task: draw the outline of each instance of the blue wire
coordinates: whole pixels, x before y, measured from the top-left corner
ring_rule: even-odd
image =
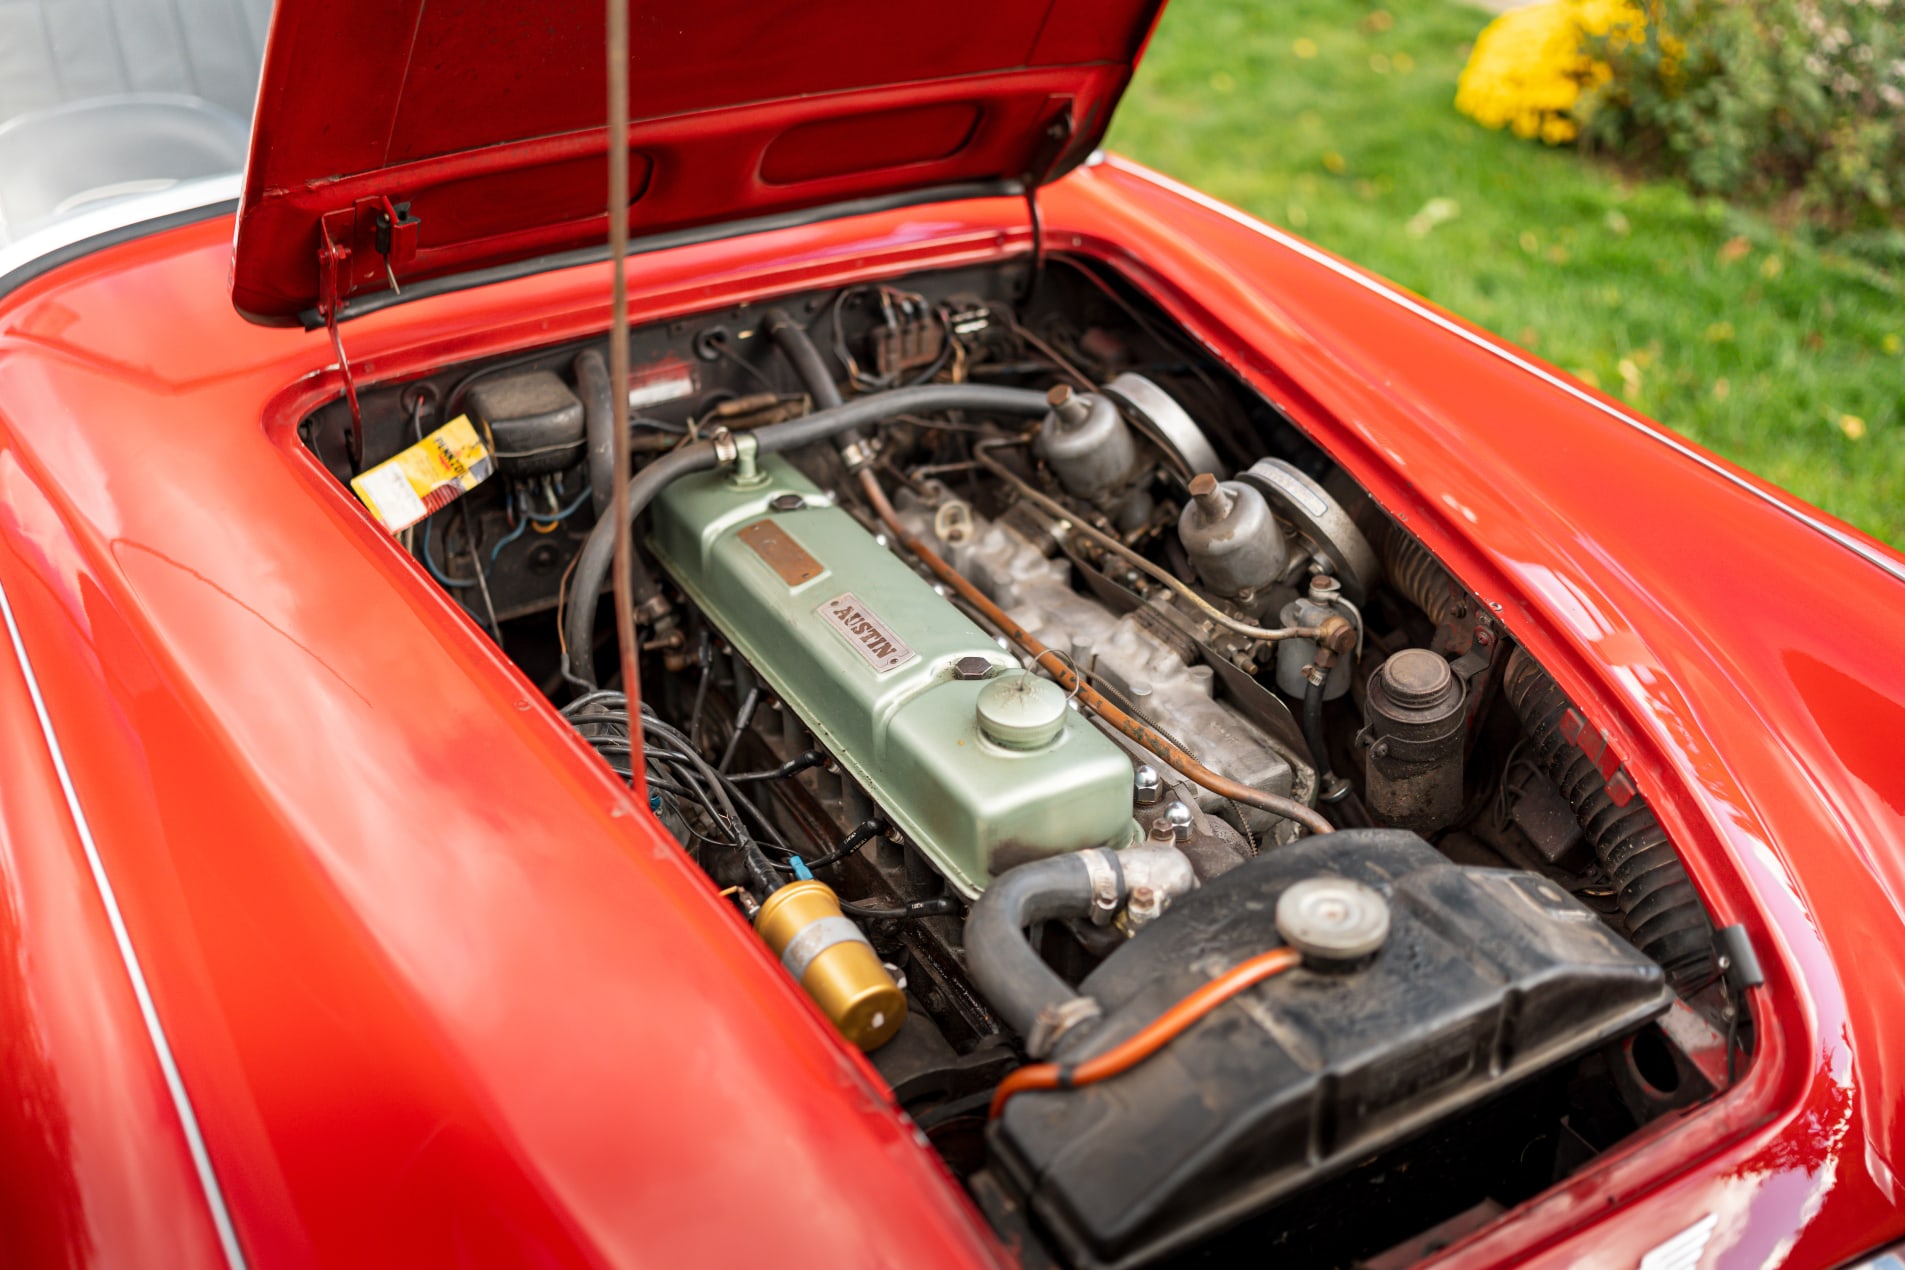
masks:
[[[539,523],[549,524],[561,522],[580,509],[583,504],[589,500],[592,491],[584,490],[582,494],[578,495],[573,501],[553,514],[538,514],[531,512],[525,512],[525,519]]]
[[[490,565],[494,565],[501,550],[507,545],[522,536],[529,526],[529,518],[525,518],[517,524],[515,528],[508,533],[493,546],[490,558]]]
[[[490,565],[494,565],[503,547],[521,537],[532,522],[544,524],[560,523],[580,509],[590,496],[590,492],[586,490],[570,503],[553,514],[524,513],[523,518],[514,528],[493,546],[490,557]]]
[[[450,588],[467,588],[475,585],[475,579],[465,580],[457,580],[449,577],[437,564],[431,552],[431,525],[433,517],[427,517],[423,522],[423,529],[419,555],[431,574],[440,584]]]

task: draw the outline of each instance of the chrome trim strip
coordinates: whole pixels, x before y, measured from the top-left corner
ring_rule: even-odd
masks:
[[[195,1115],[113,890],[77,796],[4,586],[0,586],[0,615],[4,620],[67,804],[129,978],[181,1126],[230,1270],[246,1270],[247,1264]]]
[[[48,268],[48,257],[78,258],[90,240],[99,239],[100,248],[139,235],[131,232],[148,222],[196,220],[193,213],[212,214],[228,204],[234,209],[242,188],[242,174],[233,173],[181,183],[160,191],[120,200],[73,216],[8,244],[0,242],[0,295]]]
[[[1630,416],[1552,373],[1495,344],[1384,284],[1333,258],[1309,244],[1175,180],[1113,155],[1106,155],[1105,165],[1173,192],[1267,238],[1529,374],[1666,447],[1855,554],[1900,582],[1905,582],[1905,565],[1811,514],[1791,506],[1649,422]]]

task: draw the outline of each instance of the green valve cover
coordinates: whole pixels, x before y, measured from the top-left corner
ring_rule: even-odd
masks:
[[[654,502],[649,546],[665,569],[878,804],[967,898],[979,894],[991,876],[1028,859],[1109,843],[1122,846],[1133,833],[1131,760],[1068,704],[1055,684],[1029,678],[997,644],[787,462],[770,456],[760,462],[758,482],[744,487],[726,473],[697,474],[676,481]],[[991,680],[955,680],[954,663],[976,655],[996,667]]]

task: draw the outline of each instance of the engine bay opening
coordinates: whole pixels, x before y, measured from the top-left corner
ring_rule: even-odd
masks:
[[[1405,1266],[1497,1220],[1652,1123],[1712,1099],[1738,1078],[1755,1045],[1740,959],[1718,956],[1710,917],[1651,806],[1578,707],[1482,602],[1290,421],[1115,275],[1061,254],[1030,289],[1022,264],[941,272],[780,298],[631,330],[629,382],[612,384],[602,338],[361,390],[361,426],[338,401],[303,422],[301,438],[622,778],[642,764],[655,814],[849,1042],[859,1046],[988,1217],[1032,1258],[1068,1266],[1219,1263],[1247,1248],[1295,1265]],[[620,690],[606,576],[612,393],[630,402],[643,710],[631,722]]]

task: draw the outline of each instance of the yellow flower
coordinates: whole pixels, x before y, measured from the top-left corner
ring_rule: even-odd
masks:
[[[1299,37],[1292,42],[1292,51],[1297,58],[1306,60],[1314,58],[1318,55],[1319,47],[1314,39],[1307,37]]]
[[[1885,353],[1895,355],[1901,352],[1902,343],[1899,334],[1889,332],[1881,337],[1881,348]]]
[[[1861,417],[1850,414],[1841,414],[1837,421],[1839,428],[1848,439],[1855,441],[1862,439],[1866,434],[1866,423]]]
[[[1572,113],[1584,90],[1603,84],[1613,75],[1610,66],[1588,55],[1584,45],[1588,37],[1605,38],[1615,48],[1644,39],[1646,17],[1634,0],[1547,0],[1502,14],[1483,30],[1459,79],[1455,102],[1457,109],[1491,128],[1507,128],[1522,138],[1538,138],[1550,145],[1563,145],[1575,139],[1579,127]]]

